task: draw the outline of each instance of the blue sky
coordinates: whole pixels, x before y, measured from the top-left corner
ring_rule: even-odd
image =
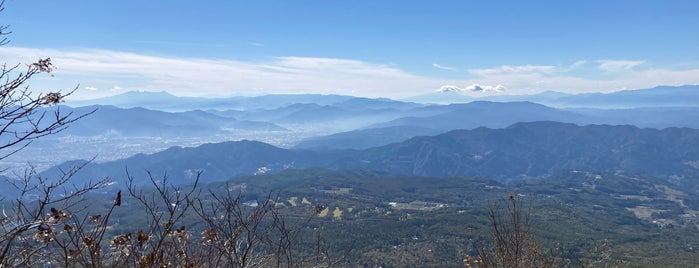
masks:
[[[76,97],[85,98],[111,95],[130,90],[165,90],[177,95],[196,96],[219,96],[273,93],[327,93],[400,98],[430,93],[445,85],[453,85],[472,94],[495,94],[467,90],[475,88],[499,89],[501,94],[529,94],[550,90],[573,93],[596,92],[699,83],[699,1],[289,1],[96,1],[6,0],[0,23],[12,26],[11,44],[0,48],[0,55],[8,64],[26,63],[41,57],[51,57],[56,67],[55,77],[43,77],[34,81],[37,90],[81,86]]]

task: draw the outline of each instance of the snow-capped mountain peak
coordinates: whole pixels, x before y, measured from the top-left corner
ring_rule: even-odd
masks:
[[[463,89],[460,88],[456,86],[452,85],[443,85],[436,91],[441,92],[463,92]]]

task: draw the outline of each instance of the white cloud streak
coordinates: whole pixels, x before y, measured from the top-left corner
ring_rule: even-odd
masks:
[[[65,51],[60,50],[4,47],[0,54],[5,59],[13,59],[18,62],[28,62],[51,55],[53,62],[57,67],[57,77],[72,76],[79,79],[78,83],[90,83],[94,80],[111,83],[102,87],[117,84],[123,84],[124,80],[141,81],[137,86],[128,86],[133,89],[158,91],[166,90],[178,95],[217,95],[312,92],[316,93],[349,94],[373,97],[405,97],[419,94],[427,89],[439,86],[444,80],[415,75],[387,65],[344,59],[300,57],[282,57],[272,58],[262,62],[254,62],[193,58],[161,57],[114,51],[96,50]],[[263,87],[267,92],[256,92]]]
[[[554,71],[556,67],[554,66],[528,65],[516,66],[504,65],[496,68],[482,69],[471,69],[467,71],[474,75],[480,76],[503,75],[522,75],[541,74],[545,74],[550,73]]]
[[[569,72],[571,70],[577,69],[577,68],[582,66],[588,62],[585,60],[579,60],[569,66],[568,68]]]
[[[612,72],[627,71],[632,69],[640,65],[645,63],[645,61],[641,61],[619,60],[598,60],[599,66],[600,69],[607,72]]]
[[[432,65],[433,67],[438,69],[451,71],[455,71],[455,68],[450,67],[441,65],[436,63],[433,63]]]
[[[461,79],[445,79],[412,74],[391,65],[347,59],[303,57],[282,57],[270,58],[264,61],[245,61],[155,56],[124,52],[92,49],[66,50],[4,47],[0,51],[0,57],[9,64],[18,63],[28,63],[50,56],[56,66],[55,77],[32,80],[32,88],[74,88],[76,84],[84,84],[96,89],[103,88],[112,90],[79,90],[76,94],[91,97],[100,97],[96,94],[113,94],[123,90],[167,91],[179,96],[215,96],[278,93],[301,93],[346,94],[359,96],[399,98],[425,94],[442,85],[479,85],[483,89],[507,89],[507,94],[529,94],[550,90],[572,93],[593,92],[606,92],[627,88],[647,88],[662,85],[699,84],[699,68],[679,70],[658,68],[651,68],[643,61],[619,60],[599,60],[597,68],[586,68],[588,61],[579,61],[566,66],[542,65],[504,65],[492,68],[470,69],[466,72],[472,77]],[[587,77],[575,76],[572,69],[585,69]],[[465,94],[479,94],[470,90],[464,90]]]

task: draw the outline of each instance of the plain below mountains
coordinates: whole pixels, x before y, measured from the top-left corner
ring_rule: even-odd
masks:
[[[126,168],[139,176],[145,169],[157,174],[167,174],[173,184],[191,182],[193,175],[200,170],[204,181],[222,181],[238,175],[273,173],[288,169],[299,169],[315,167],[343,170],[350,169],[378,171],[401,175],[414,175],[434,177],[461,176],[484,176],[505,180],[521,178],[546,176],[563,170],[577,170],[634,174],[644,174],[680,178],[699,175],[699,130],[686,128],[642,129],[632,126],[589,125],[585,126],[553,122],[516,123],[502,129],[480,128],[469,130],[456,130],[434,136],[417,137],[398,143],[361,150],[318,151],[283,149],[259,142],[247,141],[216,143],[190,148],[174,147],[158,153],[148,155],[142,154],[113,162],[89,164],[75,176],[77,181],[92,180],[107,176],[123,183]],[[63,169],[78,162],[70,162],[50,169],[42,174],[55,177]]]

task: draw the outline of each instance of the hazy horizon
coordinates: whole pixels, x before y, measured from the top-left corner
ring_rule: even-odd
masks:
[[[372,97],[347,94],[326,93],[318,92],[284,92],[280,93],[248,92],[240,92],[228,94],[212,95],[198,95],[196,96],[182,95],[165,90],[137,90],[133,90],[114,92],[108,95],[83,98],[74,98],[71,96],[65,100],[69,105],[73,102],[79,103],[111,98],[130,93],[144,93],[167,94],[179,98],[192,98],[215,99],[220,99],[242,97],[242,98],[275,95],[319,95],[324,96],[335,95],[361,98],[380,99],[382,98],[391,100],[412,102],[416,100],[418,102],[429,103],[429,101],[420,101],[420,97],[427,96],[437,93],[449,93],[449,91],[439,89],[423,93],[416,95],[399,98],[377,97]],[[503,91],[495,92],[497,91],[480,92],[471,90],[467,88],[460,88],[461,91],[455,92],[462,95],[465,99],[455,99],[453,103],[459,103],[469,99],[478,100],[482,99],[487,100],[493,97],[521,96],[524,97],[548,93],[564,93],[560,91],[549,90],[533,93],[515,94],[511,92]],[[565,93],[563,94],[576,95],[594,93],[610,94],[625,91],[645,90],[649,89],[667,87],[676,87],[699,86],[699,84],[688,84],[684,85],[660,85],[650,88],[621,89],[605,92],[581,92]]]

